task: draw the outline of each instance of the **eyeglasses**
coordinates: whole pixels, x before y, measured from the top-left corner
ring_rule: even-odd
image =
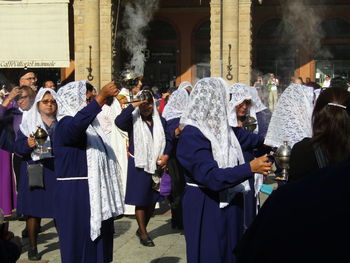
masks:
[[[86,101],[87,103],[91,102],[92,98],[93,97],[88,97],[90,98],[86,98]]]
[[[37,78],[35,77],[27,77],[29,78],[24,78],[24,80],[30,80],[37,81]]]
[[[29,97],[28,95],[24,96],[17,96],[15,99],[16,101],[23,100]]]
[[[56,105],[56,100],[41,100],[41,102],[45,105],[49,104]]]

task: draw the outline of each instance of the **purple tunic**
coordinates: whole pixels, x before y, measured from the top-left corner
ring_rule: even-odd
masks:
[[[61,257],[62,263],[96,263],[111,262],[113,258],[113,235],[114,231],[113,218],[102,222],[101,235],[94,241],[91,240],[90,233],[90,212],[89,189],[87,180],[71,180],[57,181],[57,187],[55,195],[55,214],[60,244]],[[87,141],[86,130],[101,110],[101,108],[94,99],[91,103],[81,110],[73,117],[67,116],[60,120],[56,127],[54,148],[55,154],[55,166],[59,167],[56,171],[57,178],[80,177],[87,177],[87,160],[86,151]]]
[[[207,263],[218,262],[222,263],[235,262],[235,258],[232,252],[243,232],[243,198],[242,194],[237,194],[233,201],[226,207],[222,209],[219,208],[219,192],[228,188],[236,185],[252,177],[253,173],[251,172],[249,163],[231,168],[220,169],[213,158],[211,145],[209,140],[196,128],[192,126],[186,126],[180,136],[177,151],[177,157],[180,163],[185,169],[185,177],[187,184],[194,184],[201,185],[201,187],[186,185],[183,201],[184,219],[184,224],[187,252],[187,259],[189,263]]]
[[[25,215],[38,217],[41,218],[54,218],[54,194],[56,187],[56,180],[54,168],[54,162],[53,158],[49,158],[37,161],[33,161],[30,155],[33,149],[28,146],[27,138],[19,129],[14,148],[16,154],[22,156],[23,160],[21,163],[20,177],[18,191],[17,213]],[[29,185],[27,168],[28,164],[33,164],[36,163],[41,163],[44,167],[44,189],[30,189]],[[54,122],[48,132],[52,144],[53,142]]]
[[[127,204],[139,206],[147,206],[155,203],[160,200],[161,196],[158,192],[152,189],[153,181],[151,175],[143,170],[144,169],[136,168],[135,165],[134,158],[129,155],[128,162],[128,169],[126,190],[125,203]],[[122,112],[115,120],[115,124],[122,130],[128,132],[129,140],[129,151],[131,155],[134,155],[134,147],[133,126],[132,113],[135,108],[131,105],[122,111]],[[164,152],[164,154],[170,155],[172,148],[171,136],[166,128],[166,123],[164,119],[160,116],[164,130],[165,128],[166,146]],[[153,126],[150,127],[151,134],[153,130]]]
[[[0,207],[3,211],[5,216],[10,216],[17,205],[16,188],[16,183],[12,165],[12,156],[13,148],[15,137],[15,132],[18,130],[19,124],[22,118],[22,113],[16,108],[14,102],[7,107],[0,105],[0,168],[0,184],[1,188],[0,193]]]

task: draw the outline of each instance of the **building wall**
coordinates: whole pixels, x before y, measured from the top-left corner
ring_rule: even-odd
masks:
[[[112,76],[111,41],[112,41],[111,32],[111,0],[76,0],[74,3],[74,18],[75,58],[75,80],[80,80],[87,79],[89,73],[87,69],[90,67],[90,51],[89,46],[91,46],[91,66],[92,70],[91,74],[93,78],[91,82],[96,88],[100,88],[111,80]]]
[[[226,79],[230,83],[237,82],[250,83],[251,53],[251,0],[211,0],[211,68],[212,76],[220,76]],[[230,64],[232,67],[230,74],[232,75],[232,79],[230,80],[228,68],[227,68]],[[231,45],[231,51],[229,55],[229,45]],[[222,23],[221,20],[221,10],[222,12]],[[231,61],[229,62],[229,56]]]

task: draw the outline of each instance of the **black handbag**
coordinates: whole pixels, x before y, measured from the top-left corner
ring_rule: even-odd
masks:
[[[43,189],[44,187],[44,168],[42,164],[40,163],[38,164],[28,164],[27,167],[28,177],[29,185],[30,189],[37,189],[35,188]]]

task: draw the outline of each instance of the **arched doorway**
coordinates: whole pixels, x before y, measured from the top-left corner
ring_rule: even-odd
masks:
[[[279,79],[281,84],[287,85],[290,81],[290,77],[294,75],[296,65],[296,47],[292,42],[294,31],[292,26],[278,18],[274,18],[267,21],[261,25],[257,32],[256,38],[254,40],[255,44],[253,65],[253,69],[260,74],[274,73]]]
[[[210,77],[211,72],[210,71],[210,20],[208,20],[203,22],[194,30],[192,38],[193,40],[193,48],[194,52],[192,52],[193,56],[192,59],[192,63],[194,72],[192,81],[194,83],[198,80],[205,77]]]
[[[174,87],[178,69],[177,67],[178,63],[178,34],[171,24],[162,20],[157,19],[150,22],[147,34],[148,43],[146,53],[146,59],[144,71],[144,78],[143,82],[145,86],[151,86],[149,87],[157,86],[161,92],[165,92],[170,87]]]
[[[319,27],[320,32],[324,37],[322,41],[322,45],[321,50],[317,53],[315,57],[316,63],[316,80],[320,83],[324,82],[325,75],[330,75],[331,77],[340,76],[346,78],[350,78],[350,24],[345,21],[345,20],[337,18],[332,18],[323,21]]]

